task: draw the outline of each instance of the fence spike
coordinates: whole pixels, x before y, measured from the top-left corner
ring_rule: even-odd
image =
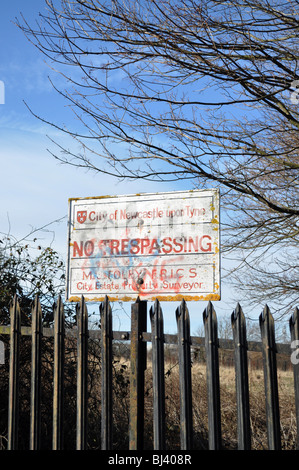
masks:
[[[87,379],[88,357],[88,316],[87,309],[84,297],[82,295],[80,303],[76,305],[77,321],[78,332],[77,335],[77,417],[76,440],[76,446],[77,450],[85,450],[87,442]]]
[[[154,446],[154,450],[165,450],[165,386],[164,363],[164,331],[162,310],[158,299],[156,299],[154,305],[150,310],[151,329],[152,349],[153,384],[153,404]]]
[[[129,445],[129,450],[142,450],[144,442],[144,376],[146,368],[147,353],[146,348],[146,343],[142,341],[142,333],[147,331],[147,301],[141,301],[138,297],[135,303],[131,305],[131,363],[130,386],[130,400]]]
[[[63,415],[64,405],[64,367],[65,327],[64,306],[60,295],[57,304],[54,304],[53,308],[54,312],[54,360],[53,383],[53,429],[52,444],[53,450],[63,450],[63,421],[64,413]]]
[[[31,410],[30,433],[30,450],[38,450],[40,446],[40,423],[41,415],[40,404],[41,396],[40,398],[41,388],[41,354],[42,332],[42,312],[39,297],[36,296],[31,313],[32,317],[32,339],[31,382]]]
[[[207,374],[208,402],[209,439],[209,448],[212,450],[219,450],[221,447],[221,422],[220,399],[219,361],[218,345],[217,316],[212,304],[210,300],[207,306],[203,313],[203,318],[205,329],[205,343],[207,362],[206,372]]]
[[[180,403],[181,437],[181,450],[188,450],[192,449],[193,441],[192,405],[192,393],[191,370],[191,353],[190,348],[191,344],[190,329],[190,323],[189,312],[185,300],[183,299],[180,305],[176,310],[176,317],[178,329],[178,349],[179,353],[180,387]]]
[[[10,322],[11,326],[10,335],[10,354],[9,377],[9,386],[8,409],[8,450],[17,450],[18,446],[18,434],[19,412],[19,353],[21,329],[21,312],[17,296],[15,295],[12,303],[10,307]]]
[[[106,295],[104,300],[100,305],[101,331],[101,358],[102,362],[101,367],[102,371],[101,378],[101,394],[102,400],[101,423],[101,450],[111,450],[112,448],[113,422],[112,424],[113,417],[112,408],[112,362],[113,358],[112,351],[112,311],[108,297]]]
[[[276,357],[276,351],[277,353],[275,338],[274,319],[267,304],[260,315],[259,320],[262,339],[263,358],[264,366],[264,380],[265,386],[266,408],[268,440],[268,445],[270,450],[281,450],[280,427],[279,397],[278,396],[277,368]]]
[[[236,395],[237,399],[237,412],[238,434],[238,449],[243,450],[250,450],[251,446],[250,419],[249,396],[248,368],[247,353],[246,323],[243,311],[239,303],[238,303],[231,316],[231,321],[233,333],[234,346],[235,368]]]

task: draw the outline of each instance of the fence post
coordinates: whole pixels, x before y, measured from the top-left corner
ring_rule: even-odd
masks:
[[[57,303],[54,307],[54,360],[53,383],[53,439],[52,444],[53,450],[63,450],[63,416],[64,394],[64,388],[63,384],[64,378],[64,340],[65,342],[64,307],[60,296]]]
[[[129,446],[130,450],[142,450],[144,441],[144,375],[146,367],[146,344],[142,339],[142,332],[146,332],[147,326],[147,301],[141,301],[138,297],[136,301],[131,307],[131,368],[130,391],[130,412],[129,435]]]
[[[250,419],[249,396],[248,368],[247,353],[246,324],[245,318],[241,306],[238,304],[231,317],[234,344],[235,366],[236,388],[237,405],[238,439],[238,450],[250,450],[251,446]]]
[[[40,303],[38,297],[36,297],[32,311],[32,360],[31,365],[32,369],[31,374],[31,414],[30,437],[30,450],[38,450],[40,446],[40,403],[41,381],[41,352],[42,330],[42,313]]]
[[[176,317],[178,329],[178,347],[179,353],[180,397],[181,445],[181,450],[188,450],[192,449],[193,440],[192,407],[192,394],[191,371],[191,356],[190,347],[191,343],[190,332],[190,319],[186,303],[183,299],[180,306],[176,310]]]
[[[154,305],[150,310],[152,345],[152,356],[153,378],[153,410],[154,432],[154,450],[165,450],[165,388],[164,365],[164,331],[162,310],[159,302],[156,298]]]
[[[209,435],[209,448],[212,450],[219,450],[221,447],[221,422],[220,399],[219,361],[218,346],[219,348],[218,335],[217,318],[212,304],[210,301],[203,313],[203,318],[205,330],[205,342],[207,367],[208,409]]]
[[[296,410],[297,436],[297,449],[299,449],[299,362],[296,356],[296,360],[292,360],[293,367],[294,381],[295,398]],[[295,350],[295,355],[299,354],[298,353],[299,337],[299,309],[295,307],[295,310],[289,321],[291,336],[291,341],[296,342],[295,345],[297,349],[297,354]]]
[[[76,446],[77,450],[85,450],[87,442],[87,379],[88,357],[88,315],[84,297],[82,296],[80,304],[77,304],[76,308],[77,314],[77,325],[78,329],[77,338],[77,419],[76,442]]]
[[[10,333],[10,353],[9,376],[9,389],[8,412],[8,450],[16,450],[18,447],[18,429],[19,407],[19,347],[21,328],[21,314],[19,305],[16,295],[10,308],[10,322],[11,326]]]
[[[275,335],[274,326],[274,320],[267,305],[266,305],[259,318],[262,340],[264,368],[265,395],[266,397],[266,410],[267,422],[268,442],[269,450],[280,450],[281,446],[280,429],[280,419],[278,393],[277,372]]]
[[[112,431],[113,427],[112,418],[112,311],[107,295],[104,301],[100,306],[101,330],[101,395],[102,399],[101,410],[101,446],[102,450],[108,450],[112,449]]]

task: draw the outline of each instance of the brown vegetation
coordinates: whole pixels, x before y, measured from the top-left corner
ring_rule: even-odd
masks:
[[[129,449],[130,377],[129,344],[122,343],[115,351],[113,366],[113,450]],[[252,446],[252,450],[264,450],[268,449],[265,404],[264,380],[259,353],[249,352],[249,378]],[[180,411],[179,368],[175,349],[165,346],[166,444],[167,450],[180,450]],[[224,449],[232,450],[237,449],[237,435],[235,381],[235,373],[233,365],[221,350],[220,359],[220,367],[222,444]],[[98,450],[101,448],[101,381],[100,352],[97,341],[90,344],[89,365],[88,408],[88,449]],[[280,357],[278,372],[282,450],[295,450],[297,435],[293,375],[292,369],[284,370],[285,361]],[[208,449],[208,406],[205,362],[196,357],[192,365],[194,449]],[[77,371],[75,340],[69,340],[66,354],[65,375],[64,448],[68,450],[75,449],[76,441],[76,381]],[[46,351],[43,355],[42,374],[42,392],[41,441],[42,449],[50,449],[52,444],[52,379],[51,340],[48,338]],[[30,413],[30,341],[23,338],[21,375],[20,380],[20,404],[19,443],[20,449],[28,449]],[[153,400],[151,354],[149,350],[145,380],[145,421],[144,444],[145,449],[153,450]],[[2,367],[0,423],[1,427],[1,448],[6,449],[7,424],[8,360]]]
[[[263,369],[249,366],[249,377],[250,399],[252,446],[253,450],[268,450]],[[220,366],[222,444],[224,449],[232,450],[237,449],[237,433],[235,383],[235,374],[234,367]],[[205,364],[194,362],[192,366],[194,449],[208,449],[208,408]],[[296,450],[296,437],[297,433],[294,395],[293,372],[289,370],[278,370],[279,396],[280,404],[281,440],[283,450]],[[166,422],[166,441],[167,449],[174,450],[180,450],[180,441],[179,376],[178,363],[172,361],[165,365]],[[114,398],[115,402],[114,411],[114,442],[115,448],[124,449],[123,445],[127,444],[126,440],[129,418],[129,363],[126,359],[122,359],[115,366],[117,371],[122,373],[124,387],[118,381]],[[152,449],[153,434],[152,423],[152,405],[153,401],[152,390],[152,374],[150,360],[146,371],[145,402],[145,449]]]

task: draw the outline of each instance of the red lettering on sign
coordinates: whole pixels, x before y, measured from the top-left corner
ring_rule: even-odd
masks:
[[[80,247],[79,247],[77,242],[75,241],[73,244],[73,257],[76,257],[78,255],[80,257],[84,256],[83,255],[83,242],[80,242]]]
[[[101,256],[142,255],[175,254],[206,252],[212,252],[212,240],[210,235],[202,235],[204,236],[186,237],[181,236],[176,238],[166,237],[160,241],[156,239],[142,238],[131,239],[125,238],[120,240],[116,239],[101,240],[96,243],[99,250],[95,252],[95,244],[94,240],[88,240],[85,242],[73,242],[73,257],[78,257],[97,255]]]

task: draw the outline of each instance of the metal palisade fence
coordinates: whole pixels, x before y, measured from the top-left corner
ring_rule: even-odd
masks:
[[[209,449],[217,450],[222,448],[219,366],[219,350],[234,350],[237,417],[237,437],[239,449],[251,450],[251,436],[248,369],[248,351],[262,351],[263,361],[268,449],[281,449],[281,435],[276,354],[281,353],[289,355],[293,369],[297,430],[299,425],[299,369],[296,350],[291,347],[299,345],[299,320],[297,307],[290,319],[291,344],[279,344],[275,342],[274,321],[269,308],[265,307],[259,319],[262,342],[246,341],[246,323],[242,308],[238,304],[231,317],[233,340],[218,339],[217,315],[210,301],[203,313],[204,337],[190,336],[190,322],[187,304],[184,299],[176,310],[177,335],[164,334],[162,308],[157,299],[149,310],[150,332],[147,327],[147,302],[138,299],[131,306],[131,332],[112,331],[112,309],[108,297],[100,305],[101,329],[88,329],[88,315],[84,296],[76,306],[77,324],[75,328],[65,329],[64,306],[60,298],[54,308],[54,327],[43,327],[41,306],[37,297],[32,309],[31,327],[21,326],[21,311],[16,297],[10,309],[11,318],[10,326],[0,326],[0,335],[10,335],[9,348],[8,445],[9,450],[18,449],[19,422],[20,343],[22,335],[31,337],[30,431],[29,445],[31,450],[40,449],[41,423],[41,390],[42,386],[41,361],[43,337],[53,337],[54,341],[52,424],[52,449],[57,450],[63,449],[63,432],[65,397],[64,391],[65,375],[65,343],[68,337],[75,339],[76,345],[77,388],[76,393],[76,449],[81,450],[88,449],[88,343],[91,338],[97,340],[100,346],[101,390],[101,450],[113,449],[113,340],[130,342],[130,407],[128,437],[130,450],[142,450],[144,446],[144,408],[145,372],[147,365],[147,344],[151,342],[153,401],[153,449],[162,451],[166,449],[165,436],[165,344],[177,345],[179,369],[180,450],[193,450],[193,419],[191,359],[191,349],[195,347],[205,350],[208,409],[208,435]]]

